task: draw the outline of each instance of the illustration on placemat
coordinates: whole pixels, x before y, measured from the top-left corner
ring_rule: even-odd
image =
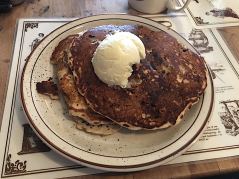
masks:
[[[237,136],[239,133],[239,100],[229,100],[227,101],[223,101],[219,103],[223,105],[222,108],[223,112],[219,112],[219,115],[221,119],[221,121],[224,126],[226,130],[226,133],[232,136]]]
[[[25,173],[26,171],[26,167],[27,161],[20,162],[22,161],[17,160],[14,162],[11,161],[11,159],[12,155],[10,154],[9,153],[6,160],[5,171],[5,175],[10,175],[14,174]]]
[[[51,149],[42,142],[34,132],[28,123],[23,125],[24,129],[24,133],[23,137],[22,148],[20,152],[18,152],[18,155],[29,154],[31,153],[46,152],[50,151]]]
[[[193,28],[189,35],[189,36],[188,40],[193,42],[192,43],[192,44],[196,49],[199,53],[207,53],[213,51],[213,47],[211,46],[209,46],[209,41],[207,37],[203,32],[202,30],[195,29]]]
[[[239,19],[239,17],[236,13],[235,11],[234,11],[230,8],[227,8],[223,9],[217,9],[209,10],[211,11],[204,13],[209,16],[211,16],[209,15],[216,17],[223,18],[228,17],[235,18]]]
[[[218,79],[223,83],[225,83],[225,81],[219,76],[223,74],[225,70],[226,70],[222,64],[216,63],[210,66],[213,79]]]
[[[38,22],[27,22],[25,25],[25,32],[27,32],[29,28],[31,29],[38,28]]]
[[[32,42],[30,46],[31,47],[31,51],[35,48],[44,37],[45,36],[44,33],[39,33],[37,38],[35,38]]]
[[[195,17],[195,21],[196,20],[198,24],[209,24],[209,22],[205,21],[203,21],[205,20],[200,17]]]
[[[239,25],[239,1],[231,0],[192,0],[191,2],[185,10],[186,13],[195,28],[199,29],[208,28],[213,28],[231,26],[235,26]],[[181,6],[185,0],[181,0]]]

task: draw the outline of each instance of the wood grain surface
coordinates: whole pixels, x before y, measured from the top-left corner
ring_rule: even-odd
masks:
[[[18,18],[43,17],[80,17],[103,13],[126,13],[135,14],[136,12],[128,7],[128,0],[26,0],[23,4],[15,7],[8,13],[4,14],[0,14],[0,117],[0,121],[2,121],[2,117],[4,105],[7,82],[11,61],[11,52],[12,52],[15,27]],[[112,179],[139,179],[182,178],[193,178],[237,171],[239,171],[239,158],[228,158],[226,159],[222,159],[210,161],[197,162],[188,164],[184,164],[167,166],[163,166],[140,172],[126,173],[112,173],[88,176],[77,177],[72,177],[70,178],[91,179],[99,179],[103,178]],[[220,29],[220,31],[234,55],[239,59],[239,27],[228,27]]]

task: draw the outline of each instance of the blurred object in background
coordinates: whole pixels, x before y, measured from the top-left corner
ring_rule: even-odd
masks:
[[[12,7],[12,5],[10,1],[11,0],[1,0],[0,3],[0,13],[5,13],[10,11]]]
[[[4,13],[9,12],[12,8],[12,7],[23,3],[25,1],[23,0],[0,0],[0,13]]]
[[[13,5],[11,6],[15,6],[23,3],[25,0],[10,0],[10,3]]]

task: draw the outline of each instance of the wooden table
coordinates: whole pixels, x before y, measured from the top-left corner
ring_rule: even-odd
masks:
[[[129,9],[127,0],[66,0],[24,0],[26,1],[22,4],[13,8],[11,12],[4,14],[0,14],[0,112],[1,120],[2,122],[2,117],[5,99],[8,77],[11,61],[11,52],[12,52],[15,27],[18,18],[43,17],[80,17],[103,13],[133,13],[135,12]],[[206,161],[194,163],[168,166],[163,166],[144,171],[124,174],[109,174],[78,177],[74,177],[77,178],[97,179],[104,178],[115,178],[119,179],[144,178],[184,178],[204,176],[233,172],[234,171],[239,171],[239,158],[222,159],[211,161]],[[239,59],[239,27],[227,27],[229,28],[220,29],[220,32],[228,43],[235,56]]]

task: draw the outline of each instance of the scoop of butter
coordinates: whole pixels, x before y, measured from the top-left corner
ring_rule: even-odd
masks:
[[[144,59],[146,55],[145,53],[145,49],[144,45],[140,39],[135,35],[129,32],[117,32],[112,35],[108,35],[99,45],[96,50],[93,56],[92,61],[93,67],[95,72],[99,79],[110,86],[114,85],[118,85],[123,88],[126,88],[128,85],[128,79],[131,75],[133,70],[131,65],[135,64],[140,63],[140,59]]]

